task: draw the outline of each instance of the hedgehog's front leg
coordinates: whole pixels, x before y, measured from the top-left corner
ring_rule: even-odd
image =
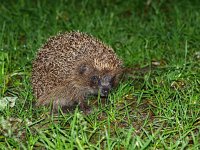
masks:
[[[73,99],[78,103],[80,110],[81,110],[86,114],[88,114],[92,112],[92,110],[90,106],[88,105],[86,101],[88,97],[88,93],[86,89],[84,88],[78,87],[80,88],[75,89],[80,92],[74,92],[77,94],[75,94]]]
[[[81,101],[79,104],[81,110],[86,114],[90,114],[92,111],[91,107],[86,104],[88,103]]]

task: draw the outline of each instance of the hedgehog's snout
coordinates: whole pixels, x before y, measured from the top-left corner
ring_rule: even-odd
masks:
[[[101,92],[100,91],[101,95],[102,96],[105,97],[103,96],[108,96],[109,92],[111,89],[106,87],[104,87],[100,90]]]
[[[100,80],[99,87],[100,91],[100,95],[104,97],[108,96],[109,93],[112,88],[112,77],[110,76],[105,76]]]

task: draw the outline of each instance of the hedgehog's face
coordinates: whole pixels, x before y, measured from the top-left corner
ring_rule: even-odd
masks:
[[[91,75],[89,79],[90,85],[91,88],[95,89],[95,93],[93,94],[97,95],[98,93],[99,92],[102,97],[104,97],[108,96],[108,95],[110,91],[114,86],[114,83],[115,77],[109,74],[106,74],[101,76],[97,75]]]
[[[109,93],[112,88],[115,87],[118,82],[120,74],[114,70],[102,70],[100,71],[90,66],[83,65],[82,64],[80,68],[79,66],[79,75],[81,75],[81,80],[85,80],[81,82],[83,82],[83,85],[85,85],[90,88],[90,94],[97,95],[98,95],[99,92],[101,96],[104,97],[108,96]]]

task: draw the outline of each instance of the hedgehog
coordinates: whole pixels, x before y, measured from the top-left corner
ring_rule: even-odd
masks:
[[[123,73],[123,64],[121,59],[117,57],[117,56],[112,48],[93,36],[77,31],[61,33],[57,35],[49,38],[45,44],[40,48],[33,63],[32,70],[32,86],[34,95],[36,98],[36,106],[52,106],[52,110],[55,112],[61,108],[64,112],[68,108],[72,108],[72,106],[79,106],[81,110],[87,113],[91,111],[91,107],[87,105],[86,101],[89,96],[95,96],[99,94],[102,97],[107,97],[111,90],[116,87],[119,82],[120,78]]]

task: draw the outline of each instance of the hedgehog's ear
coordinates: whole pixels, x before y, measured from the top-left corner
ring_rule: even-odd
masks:
[[[80,65],[78,69],[79,73],[79,74],[83,74],[89,70],[89,67],[85,64],[81,64],[83,65]]]

